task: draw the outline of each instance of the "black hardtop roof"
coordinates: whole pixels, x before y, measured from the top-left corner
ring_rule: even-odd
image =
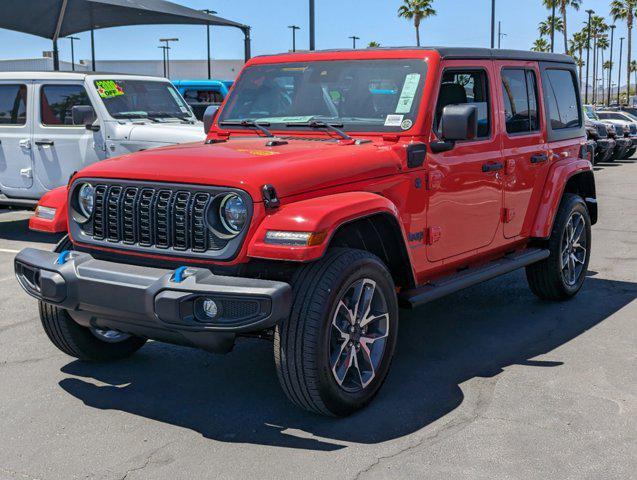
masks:
[[[569,55],[519,50],[497,49],[466,47],[447,47],[425,46],[419,47],[403,46],[401,47],[376,47],[358,50],[346,49],[331,49],[312,51],[297,51],[296,54],[303,54],[352,51],[397,50],[413,50],[434,51],[438,52],[443,59],[479,59],[502,60],[514,60],[527,61],[550,62],[575,64],[574,59]],[[294,53],[288,52],[284,55],[294,55]],[[262,55],[265,56],[273,56],[271,55]]]

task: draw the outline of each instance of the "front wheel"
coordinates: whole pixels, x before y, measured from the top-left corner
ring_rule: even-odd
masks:
[[[294,296],[290,318],[278,326],[275,332],[274,353],[279,380],[288,398],[300,407],[315,413],[331,416],[346,416],[367,405],[377,393],[388,373],[396,342],[398,322],[398,306],[392,277],[382,261],[368,252],[351,249],[334,249],[318,262],[302,267],[293,280]]]
[[[538,297],[548,300],[566,300],[578,293],[584,283],[590,258],[591,246],[591,222],[586,204],[580,196],[567,193],[563,198],[556,216],[551,235],[548,241],[549,257],[542,261],[531,265],[526,268],[527,279],[531,289]]]

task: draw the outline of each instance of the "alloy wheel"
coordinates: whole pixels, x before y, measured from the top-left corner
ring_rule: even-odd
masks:
[[[389,331],[389,311],[385,296],[374,280],[364,278],[356,281],[346,289],[339,301],[331,323],[330,338],[330,365],[333,376],[339,386],[346,391],[352,393],[365,389],[374,379],[383,359]]]
[[[566,225],[562,238],[560,256],[560,264],[563,278],[566,284],[570,286],[576,285],[582,275],[588,254],[587,245],[586,223],[582,214],[578,212],[573,212]]]

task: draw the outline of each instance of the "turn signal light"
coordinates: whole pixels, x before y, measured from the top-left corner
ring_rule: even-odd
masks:
[[[282,231],[267,231],[265,238],[265,243],[278,245],[299,246],[313,246],[320,245],[327,237],[327,232],[304,232]]]

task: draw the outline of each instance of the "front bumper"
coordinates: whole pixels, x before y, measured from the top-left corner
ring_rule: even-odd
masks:
[[[29,248],[21,251],[15,258],[15,270],[19,283],[28,294],[42,301],[65,309],[77,323],[83,326],[115,330],[165,342],[197,347],[216,352],[225,352],[231,349],[237,334],[263,331],[272,327],[289,315],[291,300],[291,287],[288,283],[238,277],[216,276],[206,269],[198,268],[171,270],[115,263],[97,260],[87,253],[75,252],[56,253]],[[206,317],[201,307],[203,299],[212,299],[217,307],[217,314],[212,318]]]
[[[616,145],[616,141],[613,139],[608,138],[604,139],[600,139],[596,141],[597,145],[596,152],[596,162],[604,162],[609,160],[613,155]]]
[[[632,146],[632,140],[624,137],[625,138],[619,138],[615,139],[616,141],[616,145],[614,151],[614,158],[622,158],[628,151]]]

